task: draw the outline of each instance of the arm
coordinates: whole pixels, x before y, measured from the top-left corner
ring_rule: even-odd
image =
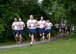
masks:
[[[14,23],[12,23],[12,29],[14,29]]]
[[[31,27],[29,21],[27,21],[27,28]]]
[[[25,27],[25,23],[23,21],[23,27]]]

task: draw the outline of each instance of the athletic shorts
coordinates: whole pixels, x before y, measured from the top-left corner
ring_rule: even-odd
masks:
[[[40,28],[39,30],[40,34],[46,33],[45,32],[45,28]]]
[[[45,31],[47,34],[51,32],[51,29],[46,29]]]
[[[31,35],[35,35],[36,31],[36,29],[29,29],[29,34]]]
[[[59,28],[56,28],[56,32],[59,32]]]
[[[13,34],[14,36],[19,35],[19,31],[17,30],[13,30]]]
[[[36,28],[36,32],[40,33],[39,32],[39,28]]]
[[[21,34],[22,35],[23,34],[23,30],[19,30],[19,36]]]
[[[63,31],[65,31],[65,28],[62,28]]]

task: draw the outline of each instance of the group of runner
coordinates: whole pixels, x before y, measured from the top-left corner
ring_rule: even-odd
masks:
[[[35,38],[35,36],[38,29],[39,33],[40,38],[41,36],[40,41],[41,39],[44,43],[45,39],[45,33],[46,35],[48,40],[50,41],[51,37],[51,31],[53,24],[48,20],[45,21],[43,16],[40,17],[40,21],[37,21],[36,18],[35,20],[33,15],[29,15],[31,16],[28,18],[30,18],[27,22],[27,26],[29,34],[29,36],[31,39],[30,45],[33,45]],[[20,44],[22,39],[23,29],[24,31],[25,24],[20,17],[18,21],[17,18],[14,18],[14,22],[12,24],[12,28],[14,32],[15,39],[18,45],[19,44]]]
[[[56,32],[57,32],[65,34],[66,33],[70,33],[71,29],[71,26],[69,25],[64,24],[66,23],[56,23],[55,26],[56,30],[55,28]]]
[[[55,25],[51,24],[53,23],[48,20],[44,20],[44,18],[45,17],[41,16],[39,22],[36,18],[35,20],[33,15],[30,15],[29,18],[30,19],[26,22],[28,23],[24,23],[21,18],[16,19],[18,18],[14,18],[14,22],[12,24],[13,33],[17,44],[21,44],[22,40],[22,35],[24,31],[25,25],[26,24],[28,25],[26,25],[28,29],[28,33],[30,33],[28,35],[31,39],[30,45],[33,45],[34,41],[38,39],[43,41],[44,42],[47,38],[50,42],[51,38],[52,28],[54,25],[56,32],[57,32],[65,34],[66,33],[70,33],[71,30],[71,26],[69,26],[64,23],[56,23]],[[72,29],[73,31],[74,29],[75,28]]]
[[[14,18],[14,22],[12,24],[13,33],[17,44],[20,44],[22,40],[22,36],[25,25],[25,24],[20,17],[19,19],[15,18]]]

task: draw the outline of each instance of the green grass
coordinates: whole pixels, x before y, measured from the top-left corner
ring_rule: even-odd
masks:
[[[53,41],[49,43],[36,45],[31,47],[32,46],[23,47],[11,49],[0,51],[0,54],[76,54],[76,36],[74,37],[73,35],[71,38],[67,39],[63,39],[55,41]]]
[[[0,46],[15,45],[16,43],[15,41],[10,41],[10,42],[3,42],[3,43],[1,41]],[[22,42],[28,43],[27,42],[31,42],[29,40],[26,40]],[[25,42],[26,41],[26,42]]]
[[[16,41],[12,41],[10,42],[6,42],[0,43],[0,46],[12,45],[17,43],[14,42]]]

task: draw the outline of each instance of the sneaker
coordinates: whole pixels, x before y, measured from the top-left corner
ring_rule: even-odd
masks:
[[[30,43],[30,47],[31,46],[34,44]]]

